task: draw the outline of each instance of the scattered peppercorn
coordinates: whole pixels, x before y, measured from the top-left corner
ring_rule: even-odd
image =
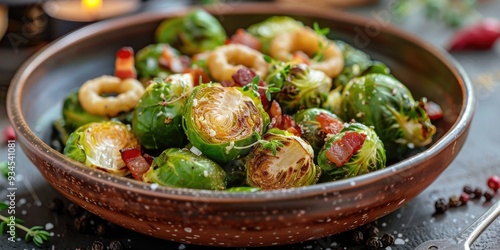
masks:
[[[82,212],[82,211],[81,207],[80,207],[74,203],[70,203],[67,208],[67,210],[68,214],[72,217],[76,217],[80,215]]]
[[[60,198],[56,197],[51,201],[47,204],[49,210],[56,213],[61,214],[63,212],[64,208],[64,204],[62,200]]]
[[[445,212],[446,212],[446,211],[448,207],[446,203],[445,199],[441,198],[439,199],[435,202],[435,210],[437,214],[441,214]]]
[[[103,250],[105,249],[105,245],[100,241],[94,241],[92,245],[92,248],[90,249],[95,250]]]
[[[474,190],[474,198],[477,199],[481,198],[483,195],[482,189],[480,187],[476,187]]]
[[[81,217],[76,217],[74,220],[74,226],[77,231],[82,233],[86,233],[88,231],[89,227],[89,220],[83,216],[79,216]]]
[[[490,191],[485,191],[483,195],[484,196],[486,201],[491,201],[494,195],[495,194]]]
[[[495,193],[500,189],[500,177],[496,175],[495,175],[488,177],[487,183],[488,187],[492,189]]]
[[[364,236],[362,232],[358,230],[354,230],[352,233],[352,240],[353,244],[357,245],[361,245],[365,243],[364,240]]]
[[[114,240],[110,242],[109,249],[112,250],[120,250],[124,249],[123,244],[122,245],[121,241],[117,240]]]
[[[455,196],[457,195],[453,195],[449,197],[448,206],[451,207],[456,207],[460,206],[460,201],[459,197]]]
[[[379,237],[369,237],[366,242],[366,247],[367,245],[368,249],[378,249],[383,247],[383,246],[382,242],[377,238]]]
[[[470,198],[469,194],[468,194],[464,192],[464,193],[461,194],[459,199],[460,199],[461,204],[464,205],[468,203],[466,202],[468,202]]]
[[[95,233],[99,236],[102,236],[106,234],[106,225],[103,223],[101,223],[97,225],[95,229]]]
[[[381,238],[380,240],[383,246],[383,247],[387,247],[393,245],[395,241],[395,237],[391,234],[384,234]]]
[[[473,194],[473,191],[471,187],[472,186],[466,185],[463,187],[463,192],[469,195]]]
[[[374,226],[369,226],[371,227],[368,227],[367,231],[368,237],[378,237],[379,235],[379,230],[378,228]]]

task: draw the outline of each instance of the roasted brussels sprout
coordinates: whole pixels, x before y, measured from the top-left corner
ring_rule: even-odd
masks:
[[[86,124],[93,122],[98,122],[108,120],[106,117],[91,114],[85,111],[80,104],[78,98],[78,92],[74,92],[69,94],[64,101],[62,109],[62,115],[64,122],[64,126],[69,133]]]
[[[376,132],[383,142],[387,151],[387,158],[392,160],[400,157],[404,157],[404,153],[410,148],[427,146],[432,141],[432,137],[436,131],[436,127],[431,122],[424,108],[425,100],[415,101],[409,89],[396,79],[390,76],[379,74],[370,74],[365,76],[352,79],[346,86],[343,91],[341,105],[342,118],[346,121],[353,119],[368,126],[373,126]]]
[[[227,175],[227,187],[239,187],[246,186],[246,171],[244,158],[240,158],[240,159],[233,160],[228,162],[223,165],[222,166]]]
[[[143,175],[143,181],[150,183],[156,183],[163,186],[214,190],[222,190],[226,188],[226,175],[223,169],[215,162],[202,155],[197,155],[186,149],[170,148],[161,153],[159,156],[154,159],[150,169]]]
[[[288,76],[281,89],[281,91],[275,94],[274,98],[280,105],[284,113],[288,114],[292,114],[301,109],[317,107],[321,107],[322,103],[326,101],[329,92],[332,86],[332,82],[331,78],[321,71],[308,68],[306,64],[294,64],[289,70]]]
[[[384,146],[374,130],[360,123],[351,123],[343,127],[344,129],[340,133],[329,138],[321,150],[318,155],[318,164],[322,171],[321,181],[331,181],[344,179],[368,173],[377,170],[385,168],[386,164],[386,156]]]
[[[325,143],[326,136],[328,135],[326,128],[322,128],[322,121],[317,119],[319,114],[324,114],[329,118],[336,121],[336,125],[338,125],[338,130],[342,129],[343,122],[341,120],[338,116],[327,110],[319,108],[311,108],[302,110],[293,115],[294,120],[300,128],[302,132],[301,137],[307,141],[312,147],[316,156],[321,149]]]
[[[170,75],[165,82],[159,79],[147,87],[133,113],[132,126],[132,131],[136,136],[144,148],[152,150],[163,150],[170,147],[183,147],[188,143],[182,125],[182,120],[185,104],[189,93],[193,88],[192,76],[189,74]]]
[[[262,52],[266,54],[269,52],[269,48],[271,41],[276,35],[284,32],[288,32],[296,30],[304,26],[302,23],[290,17],[286,16],[273,16],[259,23],[254,24],[249,27],[247,31],[256,37],[261,41],[262,45]]]
[[[167,44],[161,43],[148,45],[137,52],[135,61],[135,65],[138,72],[138,78],[144,83],[157,77],[164,78],[173,73],[170,69],[160,63],[161,58],[165,50],[169,50],[169,53],[173,55],[179,55],[179,52],[171,47]]]
[[[103,122],[97,122],[89,123],[79,128],[72,133],[70,135],[63,152],[67,156],[72,159],[83,163],[88,166],[118,175],[123,176],[128,174],[128,170],[121,157],[120,150],[126,148],[140,148],[139,142],[131,131],[127,125],[114,121],[105,121]]]
[[[337,87],[346,85],[349,80],[359,75],[372,64],[372,62],[369,55],[347,43],[340,40],[336,40],[335,42],[337,46],[341,49],[344,59],[344,67],[341,73],[336,77],[333,84]]]
[[[204,154],[210,158],[220,163],[224,163],[246,155],[250,149],[248,146],[257,140],[256,134],[263,134],[265,126],[265,119],[262,113],[251,98],[242,93],[241,89],[234,87],[223,87],[211,84],[205,84],[195,87],[186,104],[183,119],[183,123],[184,129],[190,142]]]
[[[177,49],[182,53],[190,56],[202,52],[211,50],[218,46],[223,45],[227,37],[225,30],[220,23],[215,17],[203,10],[199,9],[191,12],[185,16],[166,20],[161,23],[155,31],[156,41],[162,43],[167,43]]]
[[[274,128],[268,131],[262,138],[264,141],[255,146],[246,159],[245,166],[247,170],[247,183],[251,186],[260,188],[263,190],[271,190],[296,187],[312,185],[317,182],[321,173],[320,168],[313,162],[314,154],[312,147],[303,139],[285,131]]]

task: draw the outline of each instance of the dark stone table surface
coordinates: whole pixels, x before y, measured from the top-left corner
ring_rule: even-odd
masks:
[[[459,195],[464,185],[486,189],[486,179],[493,174],[500,175],[500,89],[500,42],[496,47],[487,51],[474,51],[454,53],[452,55],[464,68],[474,83],[477,99],[476,113],[466,143],[454,162],[441,175],[437,180],[417,197],[401,208],[377,221],[380,232],[393,234],[396,238],[395,244],[386,249],[412,249],[426,240],[453,237],[484,212],[493,203],[482,200],[472,200],[466,206],[450,209],[442,215],[435,215],[434,203],[439,197],[447,198],[452,195]],[[53,234],[52,240],[43,247],[47,249],[73,249],[82,248],[91,249],[92,243],[97,240],[107,245],[114,240],[118,240],[128,249],[224,249],[222,248],[187,245],[154,238],[108,224],[106,232],[102,237],[93,232],[81,233],[75,229],[72,217],[66,213],[58,214],[49,210],[48,206],[55,197],[61,199],[66,208],[70,202],[58,194],[41,176],[17,145],[16,149],[17,199],[16,215],[28,226],[41,225]],[[401,21],[390,15],[392,24],[411,32],[437,46],[445,47],[450,38],[455,31],[441,23],[423,18],[422,13],[417,12]],[[336,249],[340,247],[347,249],[356,248],[352,245],[344,244],[341,235],[334,235],[329,237],[293,245],[270,247],[265,249]],[[475,242],[472,249],[500,249],[500,219],[497,219]],[[361,15],[373,18],[381,11],[387,10],[387,1],[382,1],[375,5],[345,10]],[[482,1],[477,10],[485,16],[500,18],[500,1]],[[4,234],[0,239],[0,249],[39,249],[32,243],[27,243],[22,240],[10,244]],[[0,125],[2,129],[9,124],[5,110],[4,92],[0,105]],[[7,182],[0,178],[0,200],[5,200],[7,193]],[[6,160],[8,147],[3,144],[0,148],[0,160]],[[495,194],[493,201],[500,200],[500,194]]]

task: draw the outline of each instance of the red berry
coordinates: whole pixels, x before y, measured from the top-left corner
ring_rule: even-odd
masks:
[[[12,126],[11,125],[7,125],[3,130],[3,141],[5,144],[9,142],[7,141],[12,141],[16,139],[16,135],[14,130]]]
[[[460,199],[461,204],[464,205],[468,202],[470,198],[469,194],[468,194],[464,192],[464,193],[461,194],[459,199]]]
[[[500,187],[500,177],[496,175],[495,175],[488,177],[487,183],[488,187],[489,187],[495,192],[497,192]]]

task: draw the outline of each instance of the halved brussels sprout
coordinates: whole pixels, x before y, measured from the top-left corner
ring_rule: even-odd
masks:
[[[185,16],[166,20],[161,23],[156,30],[155,36],[157,42],[163,43],[167,43],[177,49],[182,53],[190,56],[202,52],[211,50],[218,46],[223,45],[227,37],[225,30],[218,20],[214,16],[203,10],[199,9],[191,12]]]
[[[390,76],[379,74],[370,74],[365,76],[352,79],[346,86],[342,93],[341,111],[343,120],[349,120],[353,119],[368,126],[373,126],[387,149],[387,158],[392,160],[400,157],[404,157],[404,153],[410,148],[417,147],[422,147],[431,143],[432,137],[436,131],[436,127],[431,122],[424,108],[425,100],[415,101],[409,89],[396,79]]]
[[[321,171],[319,167],[313,162],[314,154],[312,147],[303,139],[285,131],[274,128],[268,131],[263,137],[266,142],[274,144],[275,148],[261,143],[255,146],[246,158],[247,182],[250,186],[261,188],[263,190],[270,190],[306,186],[314,184],[318,181]]]
[[[294,31],[304,26],[302,23],[290,17],[286,16],[273,16],[261,22],[252,25],[248,28],[248,32],[256,37],[261,41],[262,45],[262,53],[268,54],[271,41],[275,36],[281,33],[286,32]]]
[[[192,76],[189,74],[175,74],[168,77],[167,82],[158,80],[150,84],[141,98],[133,113],[132,126],[132,131],[136,136],[144,148],[152,150],[163,150],[170,147],[184,147],[187,143],[187,139],[183,130],[182,123],[184,108],[189,93],[193,88]]]
[[[225,87],[209,84],[205,84],[196,87],[190,96],[185,107],[183,123],[184,129],[190,142],[204,154],[214,160],[221,163],[230,161],[240,157],[246,155],[250,149],[248,146],[257,140],[256,134],[263,134],[265,126],[265,120],[261,112],[252,99],[244,94],[237,87]]]
[[[163,186],[187,188],[215,190],[224,190],[226,187],[226,175],[223,169],[215,162],[202,155],[197,155],[186,149],[170,148],[161,153],[159,156],[154,159],[150,169],[143,175],[143,182],[156,183]]]
[[[274,98],[280,105],[284,113],[288,114],[292,114],[301,109],[317,107],[321,107],[322,103],[326,101],[330,90],[332,86],[332,79],[321,71],[308,68],[306,64],[296,64],[291,66],[288,76],[281,89],[281,91],[275,94]]]
[[[386,167],[386,157],[384,145],[373,129],[360,123],[352,123],[345,126],[340,133],[329,138],[321,150],[318,155],[318,164],[322,171],[321,181],[331,181],[344,179],[368,173],[377,170],[382,169]]]
[[[331,118],[342,122],[338,116],[327,110],[319,108],[311,108],[302,110],[293,115],[294,120],[300,128],[302,132],[301,137],[305,139],[313,147],[314,152],[316,156],[325,143],[327,135],[322,128],[320,122],[317,118],[319,114],[324,114]]]
[[[88,166],[118,175],[123,176],[127,175],[129,172],[121,157],[120,150],[126,148],[140,148],[139,142],[130,130],[129,126],[115,121],[106,121],[104,122],[97,122],[89,123],[79,128],[72,133],[70,135],[63,152],[67,156]]]

